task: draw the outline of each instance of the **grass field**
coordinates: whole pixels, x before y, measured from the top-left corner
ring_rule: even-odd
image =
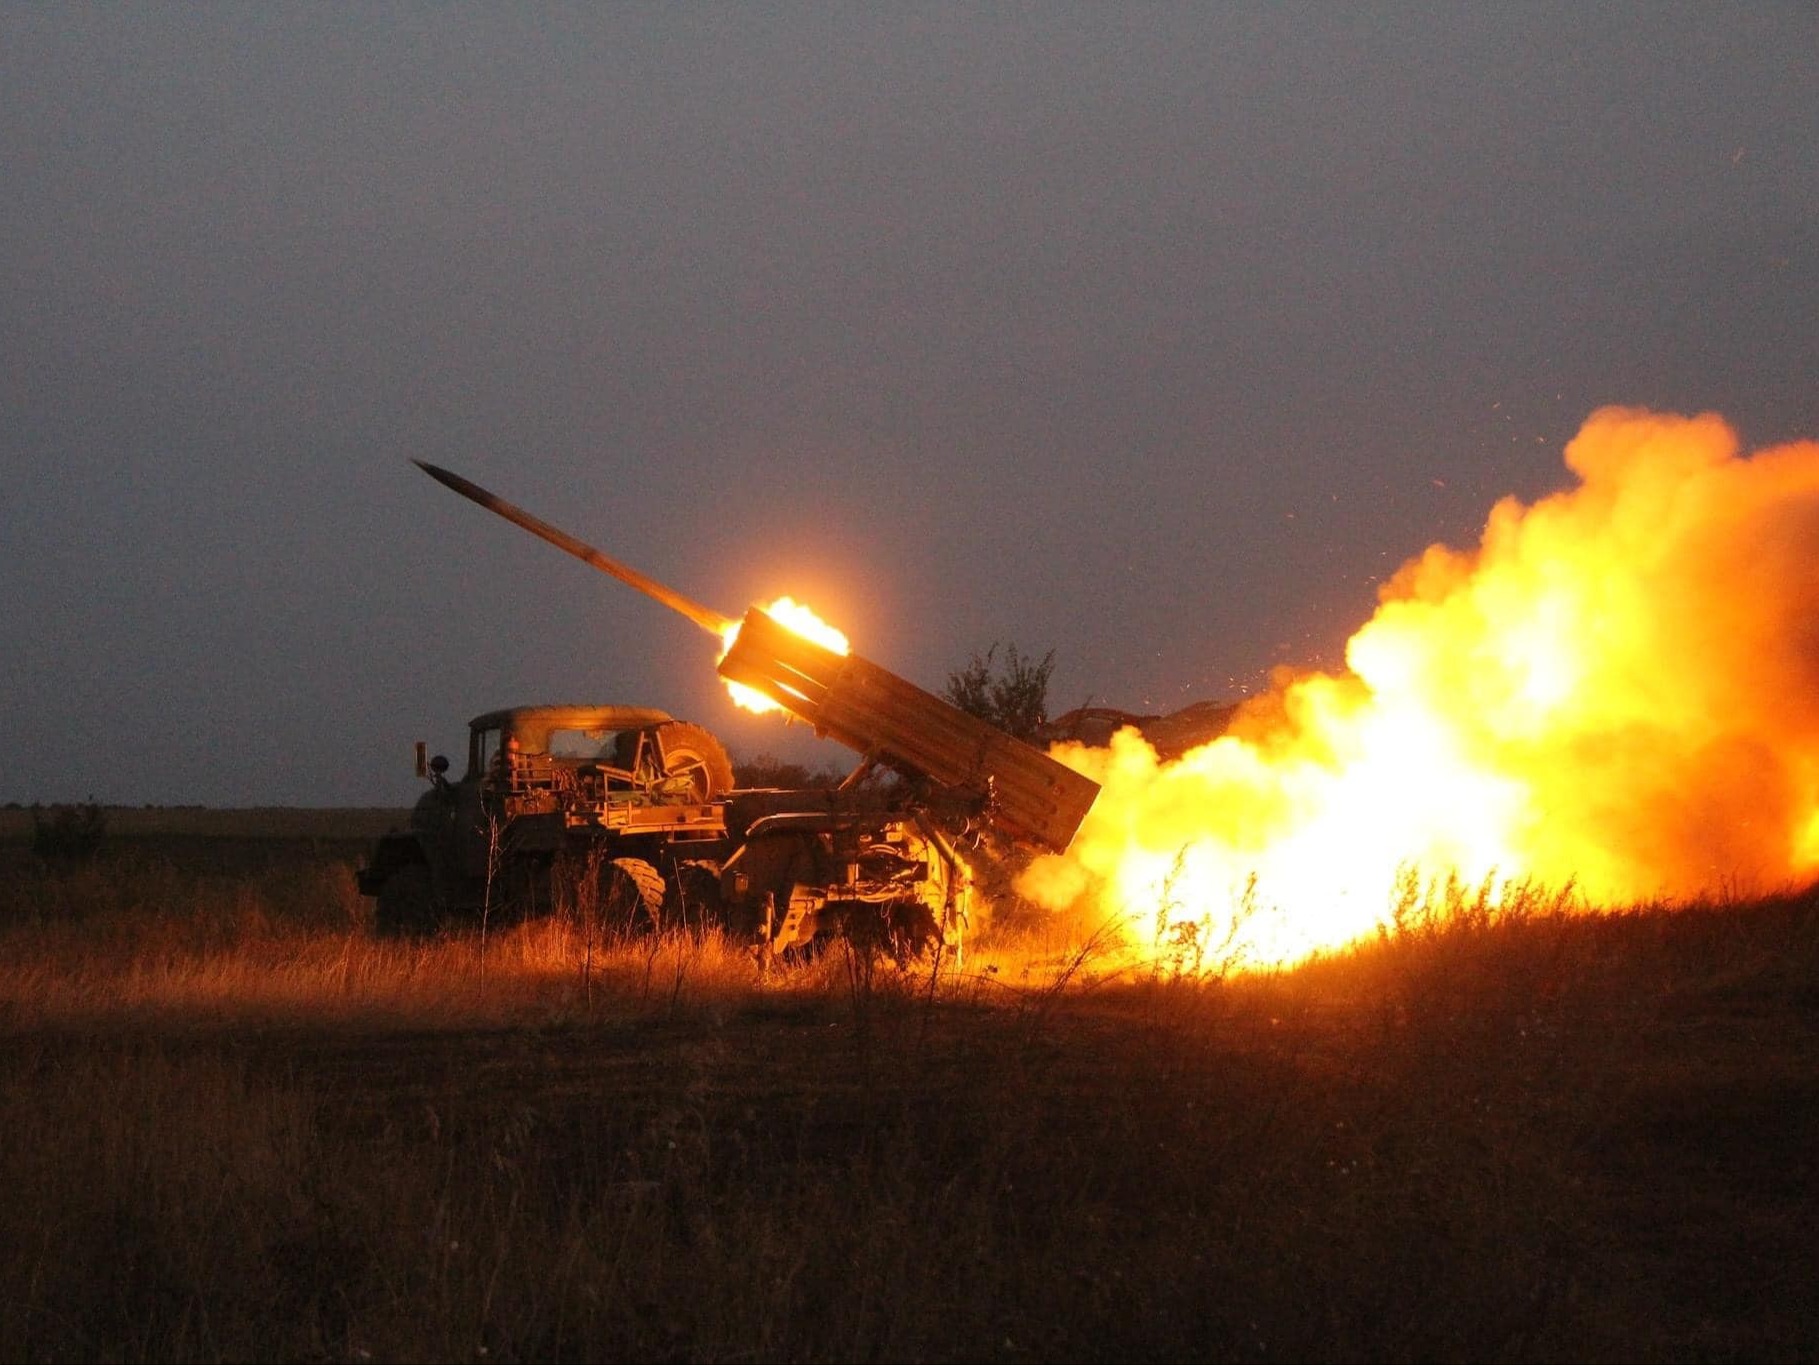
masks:
[[[0,850],[0,1358],[11,1359],[1466,1359],[1811,1359],[1818,1352],[1819,896],[1586,918],[1527,904],[1496,913],[1412,916],[1395,935],[1298,970],[1262,977],[1178,978],[1126,961],[1103,939],[1007,922],[955,963],[905,972],[837,950],[805,968],[766,975],[714,933],[616,941],[561,922],[424,945],[372,940],[352,867],[377,814],[234,814],[235,825],[111,826],[103,852],[82,865],[42,866],[18,839]]]

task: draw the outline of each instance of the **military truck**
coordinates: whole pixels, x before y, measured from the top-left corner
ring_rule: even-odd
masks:
[[[601,899],[615,919],[657,921],[713,880],[728,849],[723,796],[732,786],[731,764],[723,747],[709,732],[656,709],[626,706],[521,706],[486,713],[471,720],[465,773],[451,781],[446,757],[426,758],[426,745],[418,744],[418,773],[431,783],[413,809],[409,829],[382,836],[358,878],[362,893],[376,898],[374,925],[382,933],[424,932],[461,919],[517,918],[549,908],[563,872],[599,874]]]
[[[451,781],[448,760],[419,746],[419,775],[431,783],[414,808],[409,828],[382,836],[358,878],[362,893],[375,897],[374,926],[382,935],[419,934],[462,923],[503,923],[555,909],[563,895],[591,887],[589,908],[608,930],[637,931],[677,922],[721,924],[766,957],[808,953],[840,933],[862,938],[901,958],[961,941],[971,910],[971,873],[954,845],[908,789],[881,791],[856,780],[840,789],[734,791],[727,752],[710,732],[649,707],[561,705],[517,707],[485,713],[470,721],[466,772]]]

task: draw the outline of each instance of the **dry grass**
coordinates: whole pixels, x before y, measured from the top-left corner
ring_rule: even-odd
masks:
[[[243,1359],[1810,1358],[1819,1330],[1812,1238],[1819,1099],[1819,897],[1588,918],[1537,894],[1491,909],[1467,895],[1421,899],[1383,939],[1289,973],[1220,977],[1134,964],[1088,927],[1037,926],[970,947],[965,963],[907,972],[836,949],[806,968],[768,974],[714,933],[599,941],[560,921],[418,946],[371,940],[345,855],[313,843],[252,853],[127,847],[74,870],[15,863],[0,888],[0,1174],[0,1359]]]

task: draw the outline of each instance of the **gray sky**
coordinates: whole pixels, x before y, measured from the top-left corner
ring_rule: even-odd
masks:
[[[1058,654],[1051,702],[1159,709],[1255,689],[1276,662],[1338,665],[1383,576],[1430,541],[1472,542],[1495,498],[1562,487],[1561,448],[1591,409],[1610,402],[1725,413],[1752,446],[1819,432],[1819,11],[1803,4],[883,7],[0,6],[0,700],[14,737],[0,769],[0,800],[403,805],[414,738],[455,753],[470,714],[520,701],[599,700],[658,705],[719,731],[736,753],[847,758],[722,700],[709,641],[686,622],[436,487],[406,459],[441,462],[726,613],[788,591],[846,628],[860,651],[929,688],[994,640]]]

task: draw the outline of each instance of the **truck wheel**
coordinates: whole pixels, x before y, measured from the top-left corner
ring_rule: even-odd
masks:
[[[663,756],[665,777],[671,778],[687,776],[693,789],[692,800],[698,804],[705,804],[731,788],[733,784],[732,766],[726,751],[718,739],[701,727],[685,722],[670,722],[658,726],[655,733]]]
[[[902,967],[933,955],[941,940],[939,928],[929,908],[919,900],[907,899],[864,908],[849,916],[846,925],[847,934],[857,946],[869,951],[881,951]]]
[[[676,862],[665,882],[662,915],[665,924],[694,927],[722,924],[724,918],[718,866],[706,860],[682,860]]]
[[[650,863],[636,858],[617,858],[602,869],[601,912],[607,927],[641,931],[655,928],[661,920],[664,897],[664,879]]]
[[[549,863],[530,858],[509,858],[502,861],[492,882],[489,899],[483,885],[482,902],[486,918],[492,926],[502,927],[521,922],[548,911],[554,894],[552,873]]]
[[[375,903],[374,928],[377,934],[388,937],[422,936],[432,933],[440,926],[429,869],[422,863],[412,863],[397,869],[381,886]]]
[[[807,940],[795,944],[783,950],[779,957],[787,966],[804,967],[821,960],[831,949],[840,936],[837,932],[830,930],[821,930]]]

